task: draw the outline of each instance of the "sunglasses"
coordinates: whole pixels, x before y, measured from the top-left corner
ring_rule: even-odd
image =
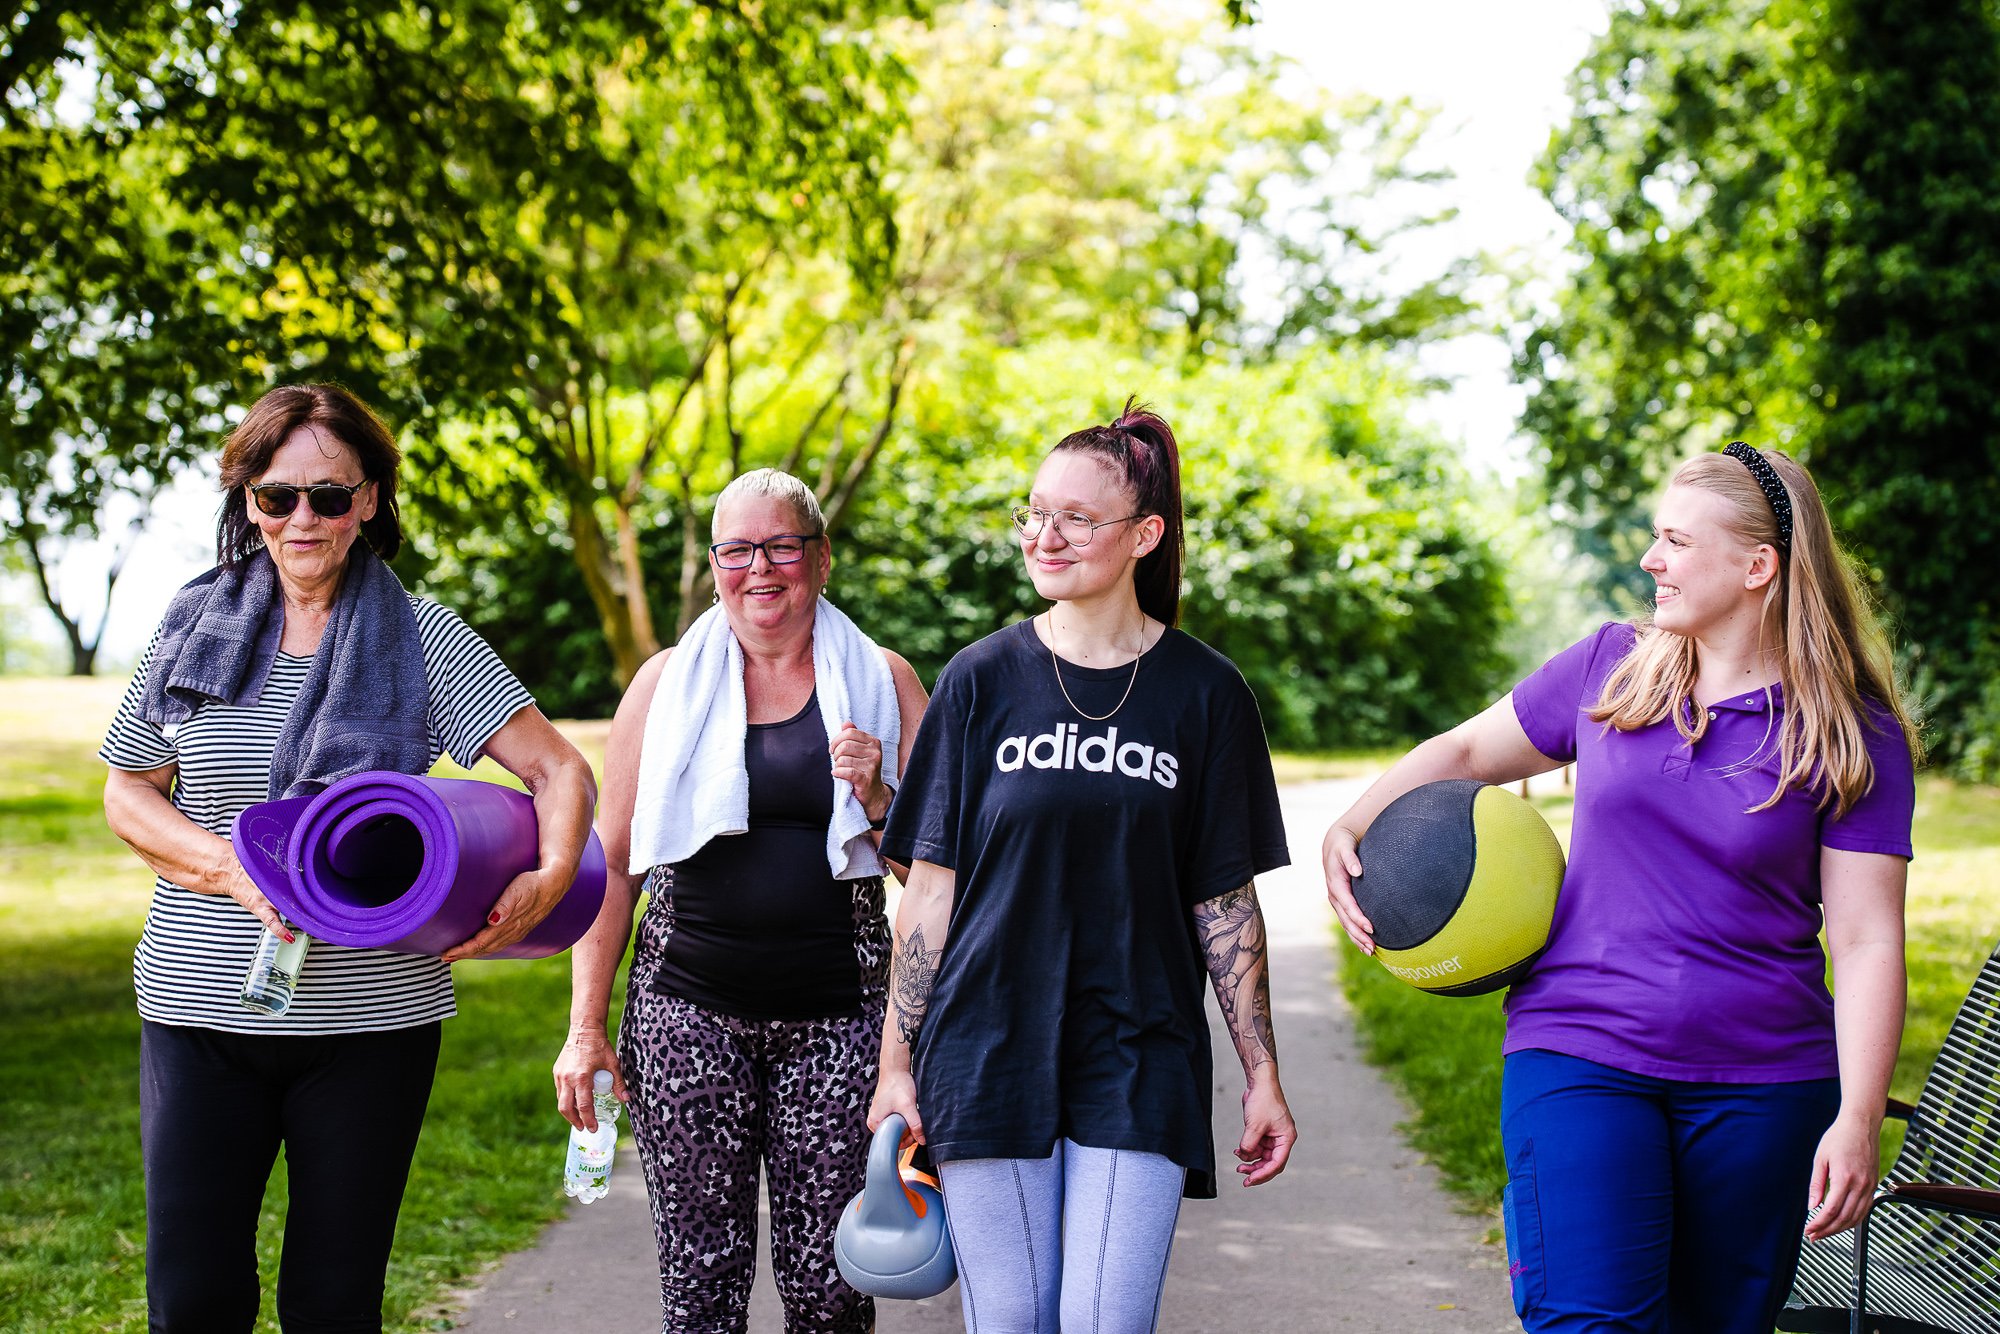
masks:
[[[365,481],[358,484],[319,483],[307,485],[272,483],[252,484],[248,488],[259,510],[267,516],[282,518],[293,514],[301,494],[305,496],[312,511],[321,517],[334,518],[348,514],[352,510],[354,494],[369,483]]]

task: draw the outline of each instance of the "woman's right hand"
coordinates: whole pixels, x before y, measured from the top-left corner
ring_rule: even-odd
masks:
[[[883,1071],[878,1078],[878,1085],[868,1113],[867,1125],[872,1135],[890,1114],[900,1114],[908,1125],[908,1134],[919,1144],[925,1143],[922,1120],[917,1108],[916,1091],[913,1076],[907,1071]]]
[[[611,1071],[613,1078],[613,1094],[623,1103],[629,1099],[616,1053],[603,1028],[572,1028],[553,1068],[558,1111],[569,1124],[584,1131],[595,1131],[597,1127],[594,1098],[594,1075],[599,1069]]]
[[[226,855],[229,861],[220,871],[221,891],[254,915],[269,929],[289,943],[294,940],[294,933],[284,922],[278,909],[258,887],[230,848]]]
[[[1335,823],[1328,830],[1323,842],[1322,853],[1327,885],[1328,900],[1350,940],[1365,954],[1374,954],[1375,946],[1372,936],[1372,924],[1360,908],[1352,892],[1351,878],[1364,874],[1358,855],[1358,837],[1341,823]]]

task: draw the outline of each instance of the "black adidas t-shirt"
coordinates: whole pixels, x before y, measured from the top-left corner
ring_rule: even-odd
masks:
[[[881,851],[899,862],[922,859],[956,871],[956,897],[927,1015],[912,1057],[927,1139],[936,1160],[1047,1157],[1060,1137],[1094,1147],[1159,1152],[1188,1170],[1186,1195],[1203,1199],[1216,1194],[1210,1108],[1211,1059],[1203,1006],[1208,983],[1191,909],[1289,861],[1272,768],[1255,699],[1233,664],[1195,639],[1172,629],[1142,657],[1129,699],[1105,722],[1087,721],[1118,706],[1133,669],[1060,668],[1074,707],[1059,690],[1052,657],[1030,622],[1019,622],[963,650],[940,675],[891,814]]]

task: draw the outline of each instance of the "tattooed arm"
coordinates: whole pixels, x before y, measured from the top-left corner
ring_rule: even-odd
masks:
[[[1267,972],[1268,956],[1264,923],[1253,882],[1194,906],[1196,931],[1225,1021],[1245,1073],[1244,1132],[1236,1152],[1245,1186],[1260,1184],[1282,1172],[1297,1134],[1279,1083]]]
[[[867,1121],[872,1132],[890,1112],[902,1114],[920,1143],[923,1139],[923,1127],[917,1107],[911,1065],[911,1049],[925,1021],[939,957],[943,947],[955,893],[955,872],[921,859],[914,863],[903,885],[895,922],[895,940],[891,963],[890,989],[878,1070],[878,1085]]]

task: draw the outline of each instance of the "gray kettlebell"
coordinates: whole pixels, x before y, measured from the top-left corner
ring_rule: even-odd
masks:
[[[902,1116],[890,1113],[875,1133],[870,1148],[864,1189],[843,1212],[836,1229],[835,1258],[842,1277],[856,1290],[875,1297],[915,1300],[940,1294],[955,1282],[956,1269],[942,1197],[931,1178],[910,1166],[915,1147],[903,1152],[900,1145],[908,1127]]]

